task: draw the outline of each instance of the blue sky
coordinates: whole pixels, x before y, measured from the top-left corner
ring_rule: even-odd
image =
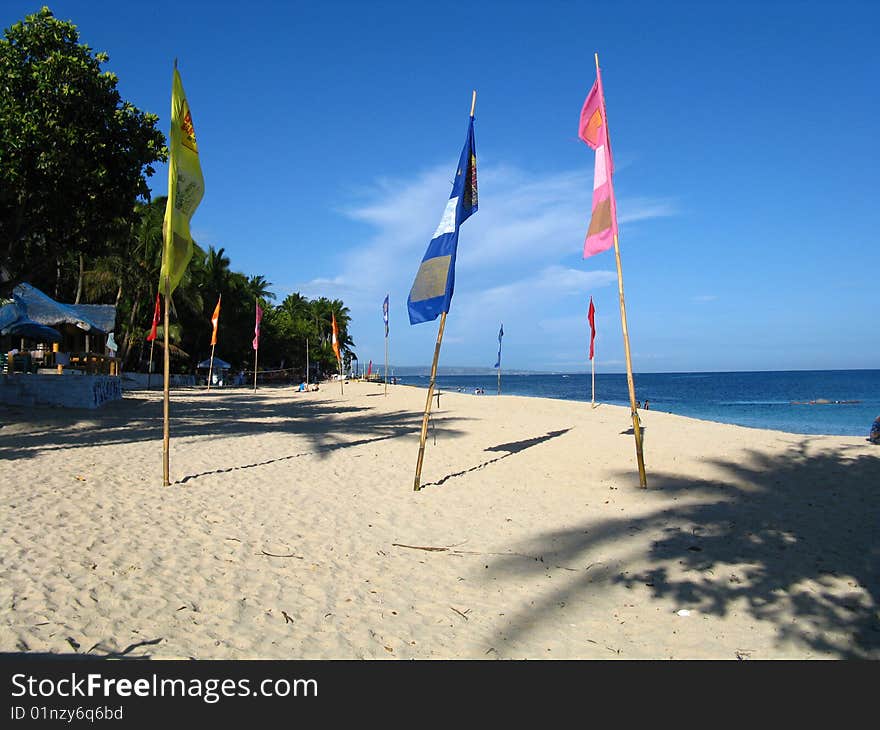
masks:
[[[635,372],[880,367],[878,200],[880,77],[880,4],[869,2],[654,3],[650,2],[335,2],[123,2],[60,0],[49,4],[57,16],[78,24],[83,42],[108,54],[124,98],[157,115],[167,135],[172,63],[176,56],[193,115],[206,183],[206,195],[191,224],[199,244],[225,248],[235,270],[267,276],[280,300],[292,291],[343,299],[352,311],[355,347],[361,362],[383,360],[382,298],[391,292],[391,360],[398,365],[430,364],[438,323],[408,325],[405,300],[426,247],[443,211],[466,130],[472,88],[478,91],[475,127],[481,208],[461,228],[455,291],[444,340],[440,366],[491,366],[496,359],[498,323],[504,321],[504,367],[564,371],[588,370],[586,307],[591,294],[597,308],[597,371],[609,373],[625,369],[613,250],[585,260],[580,257],[590,211],[593,152],[576,138],[579,109],[595,78],[593,52],[600,54],[614,154],[628,325]],[[3,28],[37,10],[40,2],[5,0],[0,9]],[[166,169],[162,166],[150,182],[155,196],[166,193]]]

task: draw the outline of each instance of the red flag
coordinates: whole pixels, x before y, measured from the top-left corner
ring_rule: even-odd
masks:
[[[157,337],[157,328],[160,317],[160,296],[158,292],[157,293],[155,304],[154,314],[152,322],[152,328],[146,339],[149,341],[154,341]]]
[[[372,362],[370,359],[367,373],[367,377],[369,378],[371,374],[372,370]]]
[[[588,320],[590,325],[591,331],[589,355],[591,361],[594,357],[594,341],[596,332],[595,325],[595,309],[593,303],[592,296],[590,300],[588,312]]]
[[[260,327],[263,311],[258,303],[256,305],[255,332],[255,336],[252,345],[254,350],[258,350],[259,345]]]
[[[222,294],[218,297],[218,301],[212,316],[213,330],[211,343],[212,347],[216,345],[220,312],[221,300]]]

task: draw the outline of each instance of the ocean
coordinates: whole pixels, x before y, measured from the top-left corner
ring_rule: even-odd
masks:
[[[650,402],[650,409],[706,420],[800,434],[867,436],[874,420],[880,413],[880,370],[836,370],[832,371],[789,371],[694,373],[644,373],[634,375],[637,400]],[[590,374],[502,374],[502,394],[551,398],[590,402]],[[473,393],[481,387],[485,393],[476,397],[493,397],[497,392],[496,374],[438,376],[437,382],[440,390]],[[596,374],[596,402],[629,406],[626,374]],[[427,387],[429,376],[396,376],[399,383]]]

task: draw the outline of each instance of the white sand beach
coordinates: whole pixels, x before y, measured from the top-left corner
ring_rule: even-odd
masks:
[[[859,437],[802,436],[698,421],[652,410],[643,413],[648,490],[639,489],[629,409],[533,398],[442,393],[429,435],[420,493],[412,489],[425,390],[402,386],[351,383],[302,394],[287,388],[172,391],[171,487],[162,487],[162,393],[133,392],[95,412],[3,407],[0,411],[0,652],[227,659],[279,658],[660,659],[880,658],[880,449]]]

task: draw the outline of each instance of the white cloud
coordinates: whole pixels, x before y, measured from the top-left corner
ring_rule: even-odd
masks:
[[[567,299],[616,282],[615,271],[581,269],[565,263],[579,256],[590,217],[592,170],[535,174],[511,165],[497,164],[480,168],[479,211],[461,227],[452,315],[447,325],[450,346],[457,343],[463,358],[470,338],[485,337],[486,322],[509,321],[522,328],[549,333],[552,313],[573,310]],[[358,350],[378,351],[382,347],[379,311],[385,292],[391,292],[391,318],[395,332],[396,362],[418,364],[426,359],[421,342],[436,335],[434,328],[408,327],[405,300],[417,268],[442,214],[452,185],[449,164],[426,169],[408,180],[378,179],[370,188],[360,191],[363,202],[342,211],[349,218],[372,226],[374,235],[343,243],[336,276],[295,283],[289,288],[310,296],[341,297],[351,311]],[[673,204],[665,199],[633,198],[618,201],[621,226],[675,213]],[[536,363],[510,363],[514,367],[530,367]]]

